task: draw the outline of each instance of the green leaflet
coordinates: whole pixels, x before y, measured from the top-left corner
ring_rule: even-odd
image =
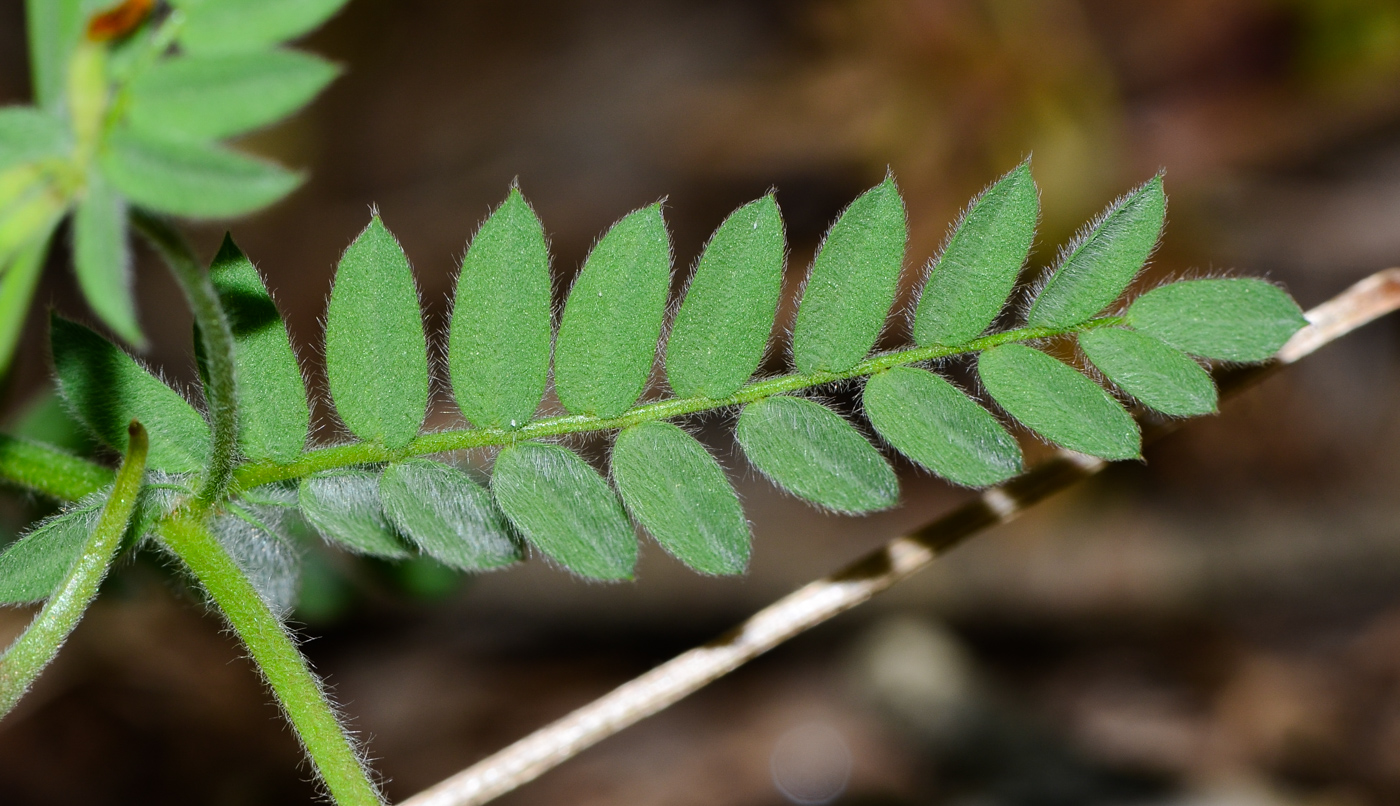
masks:
[[[758,367],[774,323],[781,286],[784,257],[784,230],[780,212],[772,194],[740,207],[723,222],[708,242],[674,321],[667,347],[666,370],[670,384],[677,396],[719,399],[731,395],[751,377]]]
[[[1018,443],[993,416],[946,380],[931,372],[911,367],[898,367],[871,377],[865,386],[863,400],[865,411],[876,431],[896,449],[931,472],[958,484],[974,487],[982,487],[1000,482],[1022,471],[1022,458]]]
[[[43,108],[52,110],[62,103],[70,54],[81,35],[84,19],[85,3],[81,0],[27,0],[25,9],[32,80],[36,101]]]
[[[602,580],[631,580],[638,552],[635,534],[619,501],[605,480],[578,455],[559,445],[525,442],[505,447],[497,457],[490,487],[502,510],[527,540],[544,554],[580,576]]]
[[[300,578],[300,558],[295,548],[282,533],[282,517],[279,508],[241,504],[230,504],[228,512],[213,519],[209,530],[231,559],[274,613],[285,614],[295,606]]]
[[[61,154],[71,147],[71,135],[68,128],[61,119],[39,109],[25,106],[0,106],[0,172],[21,164]]]
[[[77,278],[88,303],[104,322],[123,339],[139,348],[146,343],[137,321],[132,291],[131,256],[126,223],[126,202],[98,175],[92,175],[84,195],[77,205],[73,223],[73,254]]]
[[[0,556],[0,604],[20,604],[40,601],[48,597],[63,581],[95,527],[110,490],[105,490],[86,497],[57,515],[46,520],[6,548]]]
[[[277,49],[269,51],[220,55],[193,55],[163,59],[138,76],[128,88],[128,118],[134,126],[175,137],[214,139],[241,134],[278,121],[304,106],[338,75],[338,68],[317,56],[293,50]]]
[[[1162,176],[1158,175],[1112,204],[1098,220],[1076,238],[1031,307],[1027,324],[1034,327],[1068,327],[1087,320],[1111,304],[1124,290],[1140,270],[1155,247],[1164,223],[1166,204]]]
[[[898,501],[898,482],[894,471],[874,447],[848,422],[827,408],[809,400],[785,396],[779,396],[745,406],[736,426],[736,436],[750,462],[777,485],[794,495],[826,508],[842,513],[861,513],[891,507]]]
[[[979,356],[978,373],[989,394],[1013,417],[1048,441],[1075,451],[1112,460],[1139,458],[1141,438],[1136,422],[1111,395],[1073,368],[1038,350],[1019,344],[1007,344],[990,349]]]
[[[1150,291],[1137,299],[1130,307],[1125,318],[1128,325],[1185,352],[1205,358],[1244,362],[1269,360],[1307,322],[1297,304],[1282,290],[1262,280],[1250,278],[1196,280],[1173,283]]]
[[[650,422],[624,429],[617,437],[611,460],[612,477],[627,508],[666,551],[701,573],[722,575],[742,573],[747,566],[752,536],[739,500],[721,468],[700,443],[675,425],[663,422]]]
[[[119,451],[126,452],[129,422],[134,418],[144,425],[150,436],[148,467],[173,472],[192,472],[202,470],[210,453],[210,433],[206,421],[183,397],[146,370],[115,345],[84,326],[52,314],[51,319],[51,345],[59,389],[74,416],[106,444]]]
[[[310,416],[302,375],[284,323],[257,270],[227,234],[210,268],[210,279],[228,316],[235,342],[236,383],[239,388],[239,446],[248,458],[287,462],[296,458],[305,446]]]
[[[959,345],[982,334],[998,315],[1012,290],[1032,244],[1039,213],[1039,196],[1027,161],[1011,171],[972,202],[931,271],[919,300],[914,325],[914,340],[920,347],[932,344]]]
[[[155,211],[196,218],[223,217],[242,215],[277,201],[297,187],[302,177],[274,164],[211,144],[160,139],[140,130],[125,128],[112,131],[99,155],[100,168],[114,186],[138,204]]]
[[[435,461],[416,459],[392,465],[385,470],[380,481],[380,495],[385,512],[395,527],[424,553],[451,567],[462,570],[487,570],[515,563],[522,558],[521,548],[511,535],[511,527],[493,501],[489,492],[460,470]]]
[[[53,228],[51,224],[41,238],[36,238],[23,248],[7,263],[0,259],[0,377],[4,376],[7,371],[27,315],[28,309],[47,255],[49,239]]]
[[[338,470],[318,474],[302,479],[298,492],[298,505],[303,516],[326,541],[360,554],[392,559],[408,557],[410,553],[389,522],[381,503],[378,475],[364,470]]]
[[[401,247],[376,215],[344,254],[338,266],[328,308],[325,340],[327,371],[331,395],[340,416],[353,433],[365,440],[382,442],[390,448],[403,448],[417,435],[426,412],[429,389],[426,343],[418,297],[411,269]]]
[[[822,371],[841,372],[854,366],[870,351],[883,326],[894,296],[905,253],[907,228],[904,204],[892,176],[854,200],[831,227],[814,261],[795,322],[792,340],[793,359],[799,373]]]
[[[187,15],[178,40],[191,53],[225,53],[256,50],[301,36],[318,27],[342,7],[347,0],[174,0],[173,4]]]
[[[609,417],[619,415],[633,405],[643,392],[654,363],[670,282],[670,239],[658,203],[630,213],[615,224],[593,248],[568,297],[556,340],[554,379],[560,401],[570,413]]]
[[[541,223],[517,188],[512,187],[506,199],[480,228],[465,254],[457,282],[449,336],[449,366],[455,398],[466,419],[477,427],[515,428],[530,421],[539,405],[547,384],[551,337],[551,282],[547,247]]]
[[[1102,328],[1078,334],[1080,347],[1093,365],[1118,387],[1145,405],[1168,415],[1183,417],[1214,413],[1217,405],[1217,393],[1210,375],[1188,356],[1152,337],[1130,330],[1115,328]]]

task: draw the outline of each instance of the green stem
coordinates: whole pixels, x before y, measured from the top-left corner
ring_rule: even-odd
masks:
[[[936,345],[878,354],[843,372],[795,373],[752,382],[727,398],[671,398],[637,406],[619,416],[606,418],[589,415],[568,415],[535,420],[513,431],[496,428],[457,429],[420,435],[402,450],[392,450],[375,443],[362,442],[311,450],[291,463],[255,462],[240,466],[234,473],[235,484],[245,489],[273,482],[294,479],[341,467],[402,460],[410,456],[510,444],[525,440],[625,428],[638,424],[741,405],[826,384],[872,375],[896,367],[983,351],[1002,344],[1037,340],[1121,324],[1121,317],[1102,317],[1068,328],[1023,328],[994,334],[954,347]]]
[[[209,277],[178,230],[166,221],[149,213],[133,209],[130,221],[161,253],[187,298],[201,338],[207,369],[206,393],[212,428],[211,459],[198,499],[207,506],[224,500],[237,458],[237,409],[233,336],[229,322]]]
[[[75,501],[112,483],[114,471],[42,443],[0,433],[0,477],[59,501]]]
[[[278,618],[270,611],[256,590],[194,513],[178,513],[158,527],[158,533],[166,546],[188,566],[244,643],[281,704],[322,780],[338,806],[380,806],[381,798],[326,699],[318,681]]]
[[[131,421],[128,451],[93,533],[86,542],[80,555],[57,590],[48,600],[39,614],[21,636],[13,642],[0,659],[0,717],[8,714],[44,668],[51,662],[90,604],[113,561],[133,513],[145,468],[148,443],[146,432],[138,422]]]

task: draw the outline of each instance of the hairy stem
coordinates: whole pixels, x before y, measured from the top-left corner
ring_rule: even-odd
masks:
[[[237,402],[235,381],[234,340],[229,321],[207,274],[180,233],[166,220],[133,208],[131,222],[160,252],[186,296],[198,328],[206,363],[206,393],[212,428],[211,456],[207,474],[198,496],[200,501],[207,506],[224,499],[237,459]]]
[[[158,527],[158,534],[167,547],[187,565],[249,650],[252,657],[275,694],[328,791],[338,806],[378,806],[383,802],[326,698],[318,681],[279,619],[273,614],[245,576],[205,526],[191,512],[178,513]]]
[[[401,450],[391,450],[379,444],[362,442],[311,450],[292,463],[255,462],[243,465],[235,472],[235,482],[244,489],[268,483],[304,477],[316,472],[357,465],[400,460],[407,457],[456,450],[505,445],[525,440],[625,428],[647,422],[732,407],[835,382],[868,376],[896,367],[983,351],[1002,344],[1037,340],[1121,324],[1120,317],[1102,317],[1068,328],[1022,328],[994,334],[952,347],[936,345],[878,354],[843,372],[795,373],[752,382],[727,398],[671,398],[639,405],[616,417],[606,418],[589,415],[569,415],[539,419],[513,430],[494,428],[457,429],[421,435]]]
[[[146,431],[138,422],[131,421],[128,451],[96,526],[59,588],[48,600],[39,614],[20,637],[16,639],[0,658],[0,718],[9,713],[40,673],[53,659],[95,596],[113,561],[133,513],[145,468],[148,444]]]

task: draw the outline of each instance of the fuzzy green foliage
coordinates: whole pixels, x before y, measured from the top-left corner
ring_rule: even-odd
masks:
[[[725,398],[740,388],[757,371],[772,329],[781,288],[784,255],[784,235],[782,218],[772,194],[738,208],[718,228],[706,246],[674,322],[667,345],[666,370],[672,390],[681,397]]]
[[[898,481],[890,465],[868,441],[848,422],[824,406],[806,399],[782,396],[745,406],[736,427],[736,436],[750,462],[761,472],[784,490],[824,508],[843,513],[864,513],[894,506],[898,497]]]
[[[795,322],[792,339],[793,362],[799,372],[848,370],[868,354],[884,325],[903,265],[907,236],[905,207],[892,176],[854,200],[831,227],[812,265]]]
[[[367,471],[348,469],[317,474],[303,479],[299,486],[297,503],[302,515],[323,537],[356,553],[391,559],[409,556],[409,551],[388,519],[381,501],[379,475]]]
[[[561,402],[569,412],[607,417],[621,414],[640,398],[654,363],[670,282],[670,240],[658,203],[633,212],[616,223],[593,248],[568,297],[559,328],[555,350],[555,384]]]
[[[672,423],[648,422],[622,430],[615,443],[611,465],[613,480],[629,512],[666,551],[701,573],[721,575],[741,573],[747,567],[752,536],[738,498],[720,466],[698,441]]]
[[[310,413],[302,376],[284,323],[257,270],[227,235],[210,268],[210,279],[229,320],[235,341],[235,364],[240,403],[238,436],[240,448],[247,458],[292,461],[304,448],[309,427]]]
[[[429,388],[426,343],[417,291],[409,264],[399,244],[376,215],[345,253],[338,266],[327,312],[326,335],[326,362],[330,391],[339,415],[352,432],[364,440],[381,442],[392,448],[403,448],[416,436],[426,413]]]
[[[1149,291],[1131,305],[1125,318],[1130,326],[1185,352],[1204,358],[1243,362],[1258,362],[1270,358],[1306,321],[1296,302],[1278,287],[1254,278],[1196,280],[1174,283]]]
[[[123,453],[127,449],[128,425],[133,418],[143,423],[150,435],[149,467],[174,472],[196,472],[202,470],[209,458],[210,436],[207,422],[182,396],[138,364],[120,348],[84,326],[55,315],[51,318],[51,346],[59,389],[74,416],[105,444]]]
[[[864,382],[864,411],[889,447],[941,478],[975,488],[997,483],[1021,471],[1021,447],[994,413],[925,365],[931,361],[974,355],[986,394],[1011,418],[1050,443],[1109,459],[1135,458],[1140,432],[1125,407],[1093,379],[1028,344],[1074,338],[1100,373],[1143,406],[1175,417],[1214,410],[1215,387],[1187,352],[1207,356],[1267,356],[1303,323],[1295,306],[1281,290],[1256,280],[1190,281],[1151,291],[1120,316],[981,334],[1009,303],[1037,214],[1037,191],[1023,165],[980,194],[956,227],[925,288],[916,324],[928,344],[871,356],[868,352],[889,308],[905,244],[903,204],[891,179],[863,195],[832,225],[807,285],[805,329],[825,320],[835,339],[796,342],[793,355],[841,356],[830,367],[753,380],[776,314],[783,248],[782,221],[772,196],[747,204],[725,219],[706,248],[676,315],[665,366],[676,396],[638,404],[653,369],[671,283],[669,237],[658,204],[627,214],[597,242],[568,298],[553,357],[553,375],[564,413],[536,414],[551,372],[548,255],[543,227],[516,187],[473,237],[459,276],[446,357],[456,402],[473,427],[421,434],[428,399],[429,367],[420,304],[407,257],[376,215],[346,252],[338,268],[326,317],[325,351],[331,399],[357,441],[306,450],[309,401],[284,324],[253,265],[227,240],[209,276],[230,323],[242,462],[220,512],[235,519],[211,530],[275,605],[295,583],[295,568],[277,545],[261,554],[247,547],[282,538],[292,509],[333,544],[354,552],[399,560],[422,553],[454,569],[480,571],[515,562],[525,542],[580,577],[608,580],[631,578],[638,553],[634,521],[671,554],[701,573],[736,574],[746,568],[752,537],[726,473],[704,447],[670,420],[742,405],[735,434],[749,464],[789,493],[832,511],[860,514],[893,506],[899,498],[896,474],[877,448],[848,420],[801,392],[839,381]],[[197,412],[113,345],[78,325],[55,324],[55,361],[71,408],[100,438],[120,448],[120,424],[138,415],[151,427],[153,467],[199,473],[210,433]],[[1117,294],[1142,262],[1113,240],[1135,240],[1140,257],[1155,243],[1159,184],[1150,183],[1111,207],[1066,260],[1059,288]],[[421,458],[449,450],[500,448],[489,488],[450,465]],[[609,478],[554,438],[615,430]],[[27,480],[33,473],[19,450],[12,467]],[[60,480],[43,489],[76,489]]]
[[[1106,328],[1082,333],[1078,339],[1080,347],[1093,365],[1118,387],[1145,405],[1165,414],[1183,417],[1207,414],[1216,411],[1217,393],[1210,375],[1187,355],[1150,336],[1127,329]]]
[[[521,559],[520,547],[511,534],[511,527],[493,501],[489,492],[462,471],[439,462],[417,459],[389,466],[380,479],[380,495],[385,512],[398,531],[425,554],[450,567],[462,570],[483,570],[509,565]]]
[[[1142,268],[1158,242],[1165,221],[1166,201],[1162,178],[1158,175],[1116,202],[1072,244],[1030,308],[1028,325],[1044,327],[1069,327],[1088,320],[1115,301]]]
[[[0,556],[0,604],[21,604],[44,600],[61,584],[95,526],[107,494],[95,493],[45,521],[7,548]]]
[[[1022,460],[1019,445],[995,417],[946,380],[933,373],[913,367],[897,367],[871,377],[865,387],[863,398],[864,409],[876,431],[897,450],[931,472],[957,484],[980,487],[997,483],[1021,472]]]
[[[277,49],[264,52],[181,56],[160,61],[129,84],[127,114],[132,125],[146,130],[186,138],[209,140],[243,134],[281,120],[304,106],[337,76],[337,68],[319,57],[293,50]]]
[[[914,324],[914,341],[921,346],[931,344],[958,345],[981,335],[1001,311],[1031,248],[1039,215],[1039,197],[1027,163],[1021,164],[974,200],[953,232],[944,251],[933,266],[920,297]]]
[[[979,376],[993,398],[1013,417],[1045,439],[1073,450],[1108,459],[1133,459],[1139,456],[1141,440],[1137,423],[1110,394],[1071,367],[1040,351],[1020,344],[1005,344],[982,353],[978,361]]]
[[[492,478],[492,491],[501,508],[529,542],[548,557],[582,576],[603,580],[631,579],[637,556],[637,546],[633,530],[619,500],[605,480],[575,453],[556,445],[526,442],[504,448],[497,458]]]
[[[518,189],[513,187],[505,200],[480,228],[464,256],[457,282],[449,336],[449,365],[455,398],[466,419],[479,427],[516,428],[532,419],[544,393],[548,377],[551,341],[551,289],[548,252],[542,225]]]

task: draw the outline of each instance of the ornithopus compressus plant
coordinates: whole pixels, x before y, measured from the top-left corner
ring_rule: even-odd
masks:
[[[774,331],[786,251],[782,214],[772,193],[734,210],[708,241],[678,306],[669,305],[674,260],[660,203],[625,214],[594,245],[555,322],[546,231],[516,186],[472,235],[456,283],[445,361],[463,427],[424,432],[431,380],[427,339],[409,259],[376,213],[341,257],[326,312],[324,346],[331,404],[352,437],[333,444],[309,443],[310,403],[296,354],[262,277],[229,237],[205,272],[167,216],[228,216],[263,206],[292,190],[296,175],[217,145],[219,139],[270,123],[300,107],[334,76],[335,67],[278,44],[317,25],[344,0],[282,4],[252,0],[182,0],[164,8],[65,1],[28,4],[38,107],[0,109],[0,336],[7,358],[52,233],[70,211],[76,270],[95,312],[119,338],[141,345],[126,274],[129,228],[142,233],[166,259],[194,311],[203,402],[191,402],[111,340],[80,323],[52,316],[49,334],[57,386],[71,414],[123,459],[117,471],[24,438],[0,435],[0,478],[66,503],[0,555],[0,603],[46,602],[32,624],[0,660],[0,710],[12,707],[74,627],[108,569],[126,551],[163,551],[188,571],[243,640],[287,713],[330,795],[340,804],[379,803],[380,795],[282,622],[296,598],[297,553],[286,527],[296,518],[345,551],[395,560],[420,553],[467,573],[511,566],[532,550],[572,573],[596,580],[630,579],[638,555],[637,527],[700,574],[740,574],[746,569],[752,536],[739,499],[719,463],[683,426],[691,415],[734,410],[736,438],[749,464],[788,493],[835,512],[867,513],[896,505],[899,485],[888,460],[862,430],[811,395],[836,384],[859,384],[864,415],[881,443],[951,483],[982,488],[1021,473],[1023,456],[1007,420],[1060,447],[1111,460],[1138,458],[1141,433],[1125,402],[1177,418],[1214,412],[1217,391],[1200,361],[1266,361],[1305,321],[1283,290],[1256,278],[1177,281],[1122,300],[1160,239],[1167,203],[1160,174],[1115,201],[1064,248],[1032,294],[1015,291],[1033,242],[1040,205],[1029,162],[1015,167],[970,203],[937,256],[921,265],[922,288],[911,314],[912,345],[873,353],[907,264],[905,207],[892,175],[855,199],[831,226],[811,266],[786,348],[791,370],[755,378]],[[605,473],[560,441],[587,433],[613,436]],[[939,373],[954,360],[974,363],[979,397]],[[488,482],[451,461],[468,450],[494,457]]]

